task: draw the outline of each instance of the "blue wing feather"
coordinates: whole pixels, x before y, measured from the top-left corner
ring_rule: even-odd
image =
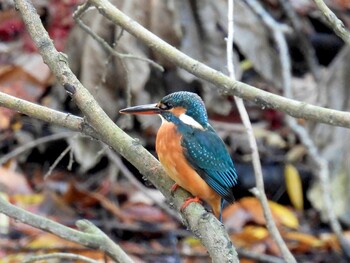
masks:
[[[205,131],[187,126],[185,127],[181,127],[179,131],[182,135],[182,145],[185,150],[185,156],[189,162],[203,179],[221,196],[228,202],[232,203],[234,199],[232,188],[237,182],[237,175],[232,161],[223,141],[221,139],[216,133],[214,129],[209,125]]]

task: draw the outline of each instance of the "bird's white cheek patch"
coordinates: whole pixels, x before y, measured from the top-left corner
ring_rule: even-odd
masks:
[[[167,122],[166,120],[162,115],[158,114],[158,115],[161,119],[162,123],[163,124]]]
[[[190,116],[189,116],[184,113],[180,115],[179,118],[182,122],[195,128],[199,129],[204,130],[203,126],[195,120]]]

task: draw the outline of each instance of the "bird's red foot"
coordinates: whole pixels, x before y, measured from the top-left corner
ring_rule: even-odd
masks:
[[[200,198],[196,196],[194,197],[190,197],[185,200],[180,209],[180,211],[183,211],[189,204],[193,202],[201,203],[203,202],[199,199]]]
[[[179,186],[176,182],[175,184],[173,184],[171,188],[170,189],[170,190],[172,194],[178,189]]]

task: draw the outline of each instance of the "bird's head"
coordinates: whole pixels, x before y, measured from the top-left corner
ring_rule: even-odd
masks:
[[[166,121],[171,122],[178,124],[181,122],[185,124],[190,125],[196,128],[203,129],[207,127],[208,123],[208,119],[206,110],[204,104],[202,100],[197,94],[191,92],[182,91],[178,92],[172,93],[162,98],[161,101],[156,104],[152,104],[136,106],[120,110],[120,113],[129,114],[158,114],[163,117]]]

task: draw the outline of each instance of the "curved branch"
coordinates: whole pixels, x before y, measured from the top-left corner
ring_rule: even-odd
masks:
[[[68,113],[65,113],[48,108],[25,100],[0,92],[0,106],[17,111],[21,113],[49,123],[55,124],[60,126],[65,127],[73,131],[77,131],[85,134],[97,139],[100,137],[89,124],[85,122],[83,118],[72,115]]]
[[[35,9],[31,3],[26,0],[15,0],[16,8],[20,11],[25,24],[29,32],[45,62],[54,74],[59,82],[65,87],[77,105],[103,141],[112,147],[122,155],[132,164],[166,196],[169,201],[179,210],[184,201],[189,195],[186,191],[182,190],[177,191],[175,197],[172,196],[170,191],[173,181],[168,177],[159,163],[152,155],[135,140],[130,137],[125,133],[109,118],[89,92],[85,89],[70,69],[67,64],[65,56],[57,51],[43,26],[39,17]],[[185,222],[192,231],[200,240],[207,249],[214,262],[222,263],[225,262],[238,262],[237,252],[233,247],[230,239],[224,227],[211,213],[207,213],[202,206],[196,203],[191,203],[182,213],[185,219]]]
[[[51,115],[51,124],[61,125],[72,130],[78,131],[77,127],[82,126],[78,123],[82,123],[85,121],[81,118],[73,115],[68,115],[64,113],[47,108],[40,105],[23,100],[17,98],[0,92],[0,106],[1,106],[22,112],[20,113],[26,113],[30,112],[29,116],[37,119],[45,121],[47,115]],[[216,242],[217,240],[216,234],[217,236],[220,233],[226,235],[222,227],[216,232],[217,222],[213,222],[213,229],[209,228],[209,230],[203,223],[197,232],[198,235],[203,235],[200,233],[206,233],[203,237],[212,237],[206,241],[210,247],[211,242]],[[172,202],[176,201],[181,205],[184,199],[188,197],[184,191],[179,190],[175,193],[181,192],[180,200],[169,195],[164,195]],[[194,208],[194,212],[198,210],[197,215],[199,216],[194,216],[192,222],[188,223],[190,224],[196,225],[196,222],[203,212],[202,208],[198,204],[198,207]],[[93,130],[87,129],[83,129],[82,132],[89,136],[100,137]],[[161,174],[156,174],[149,180],[156,180],[158,176],[162,176]],[[165,178],[163,179],[169,182],[169,187],[164,189],[164,191],[169,189],[173,183]],[[63,121],[62,117],[69,116],[70,120],[69,122]],[[57,134],[54,138],[64,136],[68,135],[62,134]],[[46,140],[52,138],[48,138],[44,137],[39,140]],[[162,188],[161,186],[154,182],[155,186]],[[157,172],[157,168],[153,170],[150,167],[151,171]],[[18,104],[18,109],[13,106]],[[223,242],[227,242],[227,239],[223,239]],[[1,210],[1,201],[0,203],[0,212]],[[186,214],[189,216],[190,212]],[[213,220],[212,216],[210,219]],[[161,177],[157,179],[162,179]],[[4,158],[8,155],[5,155]],[[208,233],[205,231],[208,230]]]
[[[50,259],[54,259],[52,258],[59,259],[64,259],[77,260],[82,261],[88,263],[98,263],[98,261],[96,261],[90,258],[80,255],[69,253],[49,253],[51,254],[46,254],[37,256],[33,256],[29,258],[24,260],[23,263],[30,263],[32,262],[45,260]]]
[[[75,134],[72,132],[60,132],[62,133],[58,133],[39,138],[40,139],[33,140],[29,142],[28,143],[18,147],[12,151],[6,154],[0,158],[0,166],[2,165],[11,159],[35,147],[38,145],[57,140],[59,140],[73,136]]]
[[[324,2],[323,0],[314,0],[314,2],[325,18],[327,23],[342,40],[348,45],[350,45],[350,32],[345,28],[344,24],[328,7]]]
[[[289,263],[296,263],[295,258],[289,250],[280,233],[273,219],[271,210],[268,204],[268,200],[265,192],[263,176],[258,147],[256,140],[253,133],[253,128],[247,111],[243,101],[241,98],[235,96],[234,98],[243,124],[246,130],[251,151],[252,161],[254,171],[256,186],[253,192],[260,202],[261,204],[266,223],[267,228],[272,238],[276,243],[284,260]],[[227,50],[227,62],[229,75],[233,80],[235,77],[232,59],[233,35],[234,28],[233,17],[233,0],[228,0],[228,27]],[[255,11],[260,9],[259,15],[263,12],[262,8],[258,2],[252,2],[252,0],[248,0],[248,5],[255,5],[255,9],[252,7]],[[280,30],[282,30],[283,26],[279,26]]]
[[[54,234],[67,240],[81,244],[94,249],[98,249],[107,253],[112,258],[118,262],[125,263],[131,263],[133,262],[125,252],[116,244],[111,240],[103,232],[90,222],[86,220],[80,220],[76,223],[80,231],[62,225],[49,219],[39,216],[17,207],[9,203],[0,197],[0,213],[2,213],[21,222]]]
[[[121,53],[117,51],[112,47],[102,38],[96,34],[91,30],[89,26],[88,26],[80,19],[78,15],[74,16],[75,20],[80,27],[88,34],[98,43],[99,43],[102,48],[107,52],[121,59],[134,59],[138,60],[143,61],[146,63],[148,63],[153,67],[161,72],[164,72],[164,68],[160,65],[152,60],[147,58],[136,56],[126,53]]]
[[[89,128],[80,130],[83,134],[97,138],[99,137],[91,127],[84,123],[83,118],[74,115],[70,115],[51,109],[44,107],[40,105],[23,100],[4,93],[0,92],[0,106],[18,111],[24,114],[30,112],[30,117],[45,121],[45,116],[49,115],[51,119],[50,124],[63,126],[71,130],[75,131],[77,127],[86,127]],[[37,139],[19,147],[12,151],[6,154],[0,158],[0,166],[12,158],[40,144],[73,136],[73,132],[68,131],[54,134]],[[108,149],[107,155],[112,161],[118,165],[124,174],[134,186],[140,189],[147,195],[143,185],[138,181],[133,178],[130,171],[128,171],[116,154],[109,150]],[[161,202],[154,200],[157,204],[160,207],[175,219],[179,221],[179,217],[176,211],[172,210]],[[68,116],[69,121],[65,120]]]
[[[290,99],[261,90],[241,82],[233,80],[222,73],[211,68],[200,62],[195,60],[176,49],[146,29],[116,8],[116,7],[106,0],[89,0],[89,3],[95,6],[101,14],[120,26],[148,46],[178,66],[198,77],[212,83],[216,86],[221,87],[226,94],[234,95],[247,100],[252,101],[264,108],[270,108],[282,111],[293,117],[308,119],[332,125],[350,128],[350,113],[346,112],[329,109]]]
[[[316,164],[317,168],[316,174],[317,174],[321,184],[323,202],[327,213],[331,228],[338,239],[345,256],[348,258],[350,257],[350,251],[346,240],[343,235],[341,226],[336,216],[332,205],[331,192],[329,188],[330,183],[329,180],[329,169],[327,160],[320,155],[318,150],[310,135],[307,131],[306,128],[298,124],[296,120],[288,116],[287,115],[286,122],[290,127],[299,137],[301,141],[308,150],[309,155],[314,163]],[[291,71],[291,63],[286,40],[284,34],[280,29],[279,24],[265,11],[260,7],[262,10],[264,23],[271,29],[275,41],[279,48],[279,54],[283,78],[283,94],[287,97],[292,98],[292,87],[291,82],[292,78]],[[248,0],[249,3],[255,0]],[[257,6],[260,3],[255,2]]]

